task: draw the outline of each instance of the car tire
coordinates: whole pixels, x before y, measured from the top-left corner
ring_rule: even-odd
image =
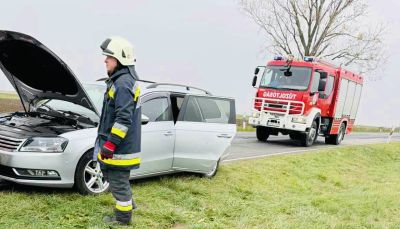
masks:
[[[309,147],[313,145],[313,144],[316,140],[318,136],[318,125],[316,120],[314,120],[311,126],[309,131],[301,136],[301,142],[302,146]]]
[[[345,133],[346,129],[346,127],[345,123],[342,123],[340,126],[339,131],[337,135],[329,135],[325,137],[325,143],[328,144],[336,145],[340,145],[341,143],[344,138]]]
[[[203,177],[207,178],[211,178],[215,176],[217,173],[219,168],[220,160],[220,158],[216,163],[212,170],[210,172],[206,173],[203,174]]]
[[[93,160],[93,152],[94,151],[90,150],[84,154],[80,160],[77,166],[75,174],[75,183],[74,187],[80,194],[85,195],[94,195],[106,192],[109,190],[109,183],[105,180],[101,171],[99,163]]]
[[[256,135],[258,140],[264,142],[266,142],[269,136],[269,133],[267,128],[262,126],[257,126],[256,131]]]

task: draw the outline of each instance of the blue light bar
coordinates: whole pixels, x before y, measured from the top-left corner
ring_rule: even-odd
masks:
[[[314,57],[306,56],[304,57],[304,61],[309,62],[313,62],[315,60]]]
[[[279,55],[276,55],[274,58],[274,60],[283,60],[284,59],[283,56]]]

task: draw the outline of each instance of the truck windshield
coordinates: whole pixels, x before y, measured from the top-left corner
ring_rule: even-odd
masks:
[[[290,76],[285,76],[284,73],[286,69],[284,66],[268,66],[265,70],[262,78],[260,82],[260,88],[266,88],[294,90],[307,90],[310,80],[311,72],[312,72],[311,68],[305,67],[296,67],[292,66],[290,70],[293,74]]]

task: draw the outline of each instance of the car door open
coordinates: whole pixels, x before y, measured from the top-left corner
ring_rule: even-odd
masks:
[[[146,175],[168,171],[172,169],[173,152],[175,140],[175,135],[174,124],[170,105],[170,101],[167,93],[153,93],[149,95],[142,97],[142,115],[145,115],[149,120],[148,124],[142,125],[142,160],[140,168],[137,170],[132,170],[132,176],[137,176]]]
[[[175,125],[176,134],[173,167],[173,169],[197,172],[207,172],[214,167],[220,158],[225,156],[227,149],[230,145],[236,132],[236,120],[235,103],[234,99],[208,96],[186,95],[178,119]]]

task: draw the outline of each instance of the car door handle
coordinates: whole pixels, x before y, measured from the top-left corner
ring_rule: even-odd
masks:
[[[219,138],[232,138],[232,136],[227,134],[220,134],[216,136]]]
[[[173,132],[172,131],[168,131],[163,134],[166,136],[172,136],[173,134]]]

